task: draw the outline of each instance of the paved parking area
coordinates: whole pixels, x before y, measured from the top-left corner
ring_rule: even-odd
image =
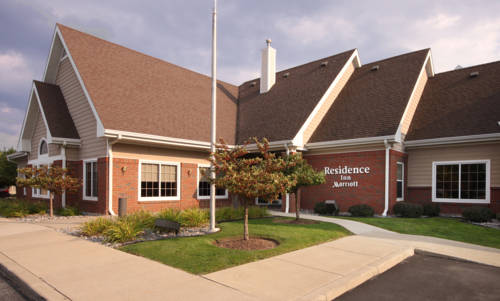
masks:
[[[360,300],[403,300],[407,301],[420,300],[465,300],[470,301],[475,300],[488,301],[499,300],[500,292],[500,268],[486,265],[452,259],[439,256],[424,254],[416,254],[393,268],[366,282],[336,299],[341,301]]]

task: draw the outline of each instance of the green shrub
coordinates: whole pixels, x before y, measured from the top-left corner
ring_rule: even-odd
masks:
[[[103,234],[113,223],[113,220],[112,220],[108,218],[100,217],[93,220],[86,222],[82,225],[80,229],[82,234],[86,236],[94,236]]]
[[[208,224],[209,220],[209,214],[208,210],[204,210],[197,208],[192,208],[184,210],[181,213],[181,226],[188,227],[199,227]]]
[[[42,202],[34,202],[12,198],[6,199],[0,199],[0,216],[9,217],[23,217],[30,214],[44,214],[47,209],[47,205]]]
[[[413,218],[421,217],[424,212],[423,206],[419,204],[412,203],[406,202],[397,202],[393,207],[393,211],[396,216],[404,217]]]
[[[132,223],[133,224],[137,227],[142,230],[149,229],[153,229],[156,218],[156,217],[153,213],[141,209],[141,210],[132,213],[120,218],[120,220],[124,220],[128,223]]]
[[[130,241],[134,240],[145,230],[141,228],[141,224],[133,220],[129,219],[130,220],[124,219],[119,219],[119,220],[111,224],[103,233],[106,241],[111,242],[117,242],[121,243]]]
[[[261,206],[252,206],[248,208],[249,212],[249,218],[253,218],[252,219],[256,218],[260,218],[265,217],[270,215],[268,211],[267,207]]]
[[[73,216],[80,215],[80,212],[78,208],[70,206],[65,207],[67,208],[61,208],[56,211],[56,214],[62,216]]]
[[[327,203],[323,202],[318,202],[320,203],[316,203],[314,208],[314,212],[321,215],[337,215],[339,210],[337,206],[334,204]]]
[[[487,222],[491,220],[495,216],[493,212],[487,207],[473,206],[475,207],[470,207],[463,209],[462,213],[462,217],[467,220],[473,222]]]
[[[374,215],[374,209],[370,206],[366,204],[357,204],[359,205],[354,205],[350,207],[349,206],[348,212],[351,213],[352,216],[357,217],[370,217]]]
[[[168,208],[163,210],[158,213],[157,218],[161,219],[165,219],[176,222],[181,223],[181,211],[177,209]]]
[[[430,217],[439,216],[440,212],[440,208],[439,204],[433,203],[427,203],[423,205],[423,215],[426,216]]]

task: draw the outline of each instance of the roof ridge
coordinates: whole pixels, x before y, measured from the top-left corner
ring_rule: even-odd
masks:
[[[405,56],[415,54],[420,52],[429,51],[432,49],[430,48],[426,48],[402,54],[401,54],[383,59],[367,63],[363,64],[363,66],[370,65],[375,63],[379,63],[394,59]]]
[[[278,71],[276,71],[276,74],[284,72],[289,72],[293,70],[316,62],[323,61],[330,58],[348,53],[351,53],[357,50],[357,48],[355,48],[335,54],[308,62],[285,69]],[[260,80],[260,77],[245,81],[241,84],[238,86],[240,87],[251,82],[255,81]]]
[[[193,73],[210,79],[211,77],[202,73],[188,69],[188,68],[172,63],[167,61],[139,51],[107,40],[99,37],[95,35],[70,27],[60,23],[56,23],[56,27],[63,27],[80,33],[91,37],[95,39],[100,40],[103,42],[117,46],[127,50],[128,51],[134,52],[140,55],[153,59],[180,69]],[[217,82],[231,85],[236,88],[239,86],[218,79]]]
[[[437,75],[441,75],[441,74],[454,72],[463,71],[469,69],[475,68],[482,67],[489,65],[498,64],[500,63],[500,60],[496,60],[498,61],[494,61],[480,64],[466,67],[463,67],[459,69],[455,69],[441,72],[434,74]]]

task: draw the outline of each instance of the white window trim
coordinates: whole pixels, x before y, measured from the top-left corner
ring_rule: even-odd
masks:
[[[158,161],[144,160],[139,160],[138,175],[138,199],[140,202],[159,201],[175,201],[180,200],[181,192],[181,167],[179,162]],[[168,165],[172,165],[176,166],[177,170],[176,175],[177,173],[177,195],[172,197],[161,197],[163,196],[155,197],[141,197],[141,171],[143,163],[149,164]],[[158,174],[159,178],[161,174],[161,169],[160,169]]]
[[[490,160],[489,159],[485,160],[474,160],[452,161],[434,161],[432,164],[432,202],[451,203],[465,203],[490,204],[490,193],[491,189],[490,184]],[[461,191],[461,164],[475,164],[478,163],[486,163],[486,172],[485,199],[460,199]],[[437,165],[451,165],[453,164],[459,164],[459,178],[458,182],[459,186],[459,198],[455,199],[451,198],[436,198],[436,169]]]
[[[200,200],[205,200],[210,199],[210,196],[200,196],[199,194],[199,190],[200,172],[200,168],[210,168],[210,165],[208,164],[198,164],[197,171],[197,179],[196,183],[197,199]],[[229,190],[225,189],[225,195],[217,196],[216,194],[216,199],[228,199],[228,191]]]
[[[49,145],[46,139],[45,138],[41,138],[43,139],[40,139],[38,146],[38,152],[37,157],[48,157],[49,151]],[[42,144],[44,141],[47,147],[47,152],[46,154],[42,154],[40,153]]]
[[[83,184],[82,195],[82,199],[88,201],[98,201],[98,197],[88,196],[86,194],[87,173],[86,172],[86,163],[91,163],[95,162],[97,166],[97,158],[91,158],[93,159],[89,159],[83,160],[83,169],[82,167],[83,173]],[[91,184],[91,190],[93,187],[92,182]]]
[[[401,181],[398,180],[397,177],[397,172],[396,175],[396,197],[397,195],[397,183],[400,182],[402,182],[402,196],[400,198],[396,198],[397,201],[403,201],[404,199],[404,194],[405,196],[404,189],[405,185],[404,176],[405,176],[404,171],[405,165],[404,167],[404,162],[397,162],[397,165],[401,165],[402,167],[402,177]]]
[[[54,160],[53,158],[49,159],[49,153],[48,148],[49,146],[46,139],[42,138],[39,142],[37,155],[37,159],[33,160],[27,163],[35,167],[39,168],[42,165],[47,165],[47,167],[50,167],[51,163],[52,165]],[[37,190],[42,190],[39,188],[32,188],[32,197],[39,198],[49,199],[50,197],[50,192],[51,191],[47,190],[47,194],[43,195],[45,194],[36,193]],[[47,153],[42,155],[40,153],[40,148],[44,140],[47,145]]]

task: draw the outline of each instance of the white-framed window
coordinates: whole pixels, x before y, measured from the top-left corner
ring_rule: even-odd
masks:
[[[32,188],[32,197],[41,198],[48,198],[50,197],[50,193],[49,190],[44,189],[40,188]],[[46,167],[48,168],[51,165],[45,164],[40,164],[32,166],[39,168]]]
[[[180,164],[176,162],[167,162],[149,161],[141,160],[139,163],[139,190],[138,188],[139,201],[157,201],[180,200]]]
[[[98,201],[98,170],[97,159],[83,160],[83,199],[85,200]]]
[[[197,181],[198,185],[197,192],[197,199],[210,199],[210,190],[211,186],[210,184],[208,170],[209,172],[210,165],[198,164]],[[228,199],[228,193],[226,189],[222,188],[216,188],[216,199]]]
[[[271,205],[281,205],[282,203],[282,194],[280,193],[278,197],[279,198],[270,202],[267,201],[262,199],[258,198],[255,199],[255,204],[260,206]]]
[[[396,176],[397,174],[396,180],[397,200],[398,201],[402,201],[404,198],[404,163],[402,162],[397,162],[397,169]]]
[[[41,139],[39,144],[39,148],[38,155],[41,156],[47,155],[48,157],[48,145],[46,140],[45,139]]]
[[[433,162],[432,179],[432,202],[472,203],[490,203],[490,160],[468,160],[466,161],[453,161]]]

